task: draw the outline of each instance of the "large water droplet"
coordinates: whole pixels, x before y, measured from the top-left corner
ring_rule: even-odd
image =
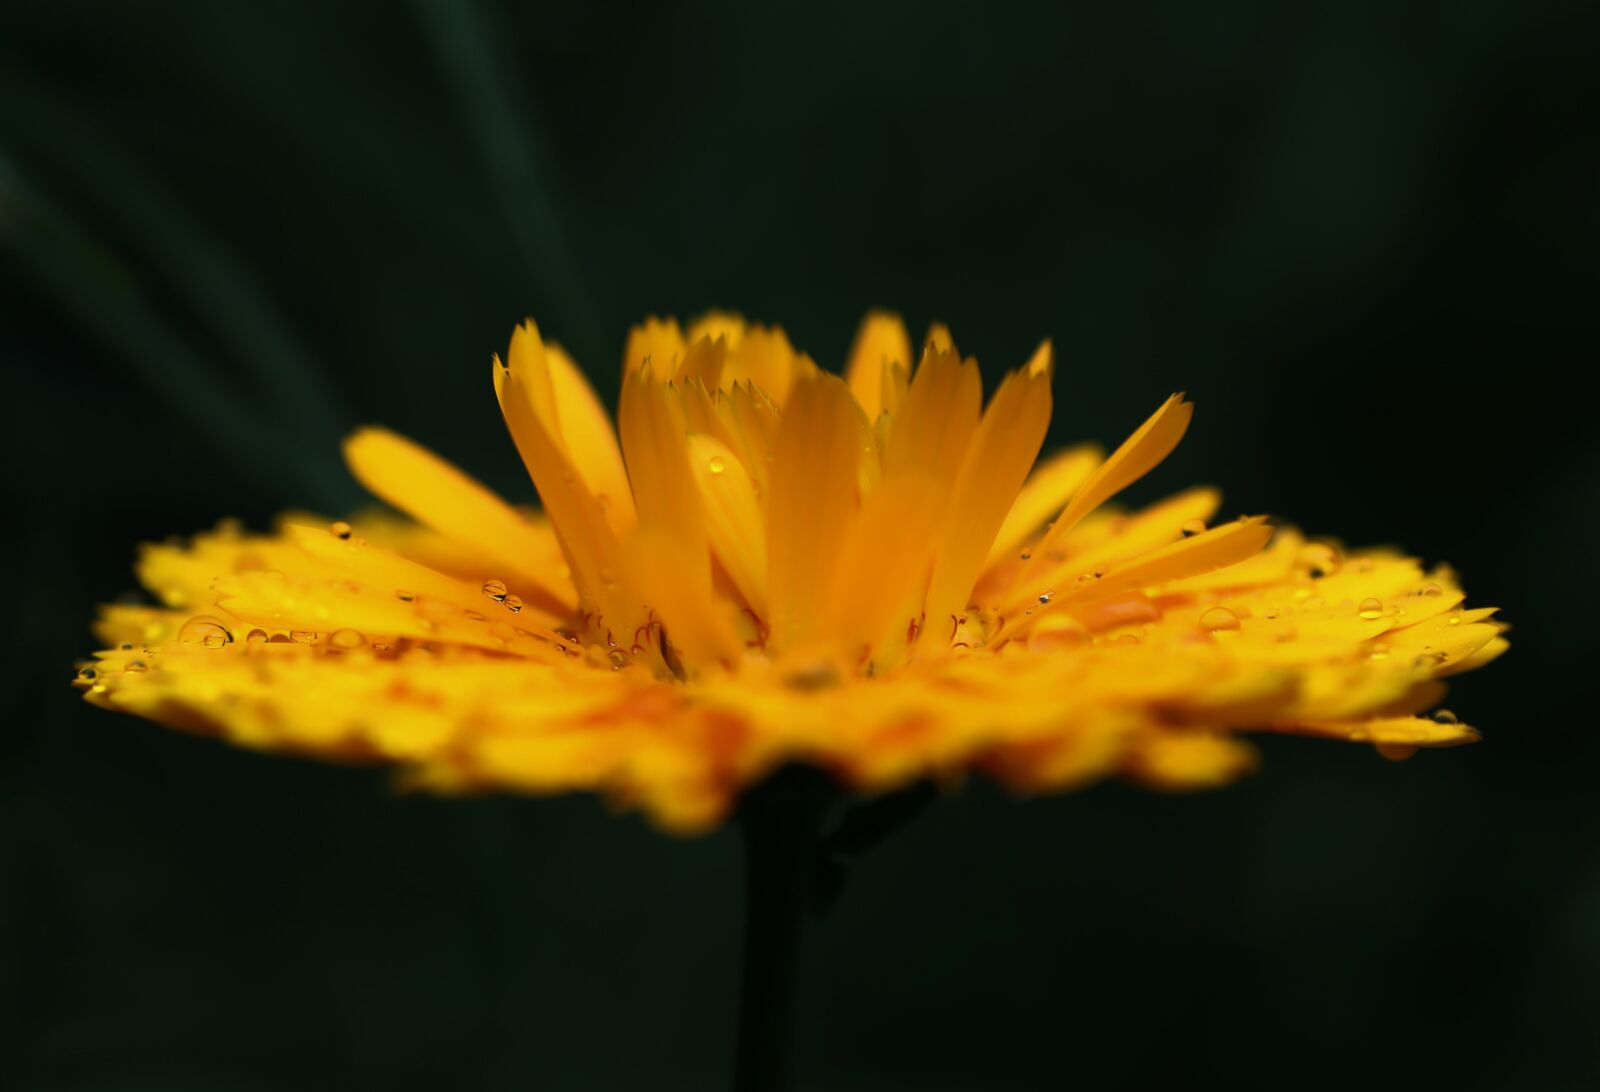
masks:
[[[520,597],[514,594],[508,594],[504,600],[504,605],[506,609],[513,613],[519,613],[523,607],[523,602]]]
[[[1447,725],[1459,724],[1459,718],[1451,711],[1447,709],[1441,709],[1434,712],[1431,719],[1440,724]]]
[[[98,677],[98,673],[97,668],[86,666],[79,669],[77,676],[80,680],[91,682]]]
[[[1379,598],[1369,597],[1362,600],[1358,605],[1358,616],[1365,620],[1377,620],[1383,616],[1383,603]]]
[[[1240,621],[1235,612],[1228,608],[1218,606],[1207,609],[1200,617],[1199,622],[1200,628],[1213,635],[1240,631]]]
[[[335,537],[342,540],[348,540],[352,537],[353,529],[349,523],[341,520],[333,522],[329,528],[330,533]]]
[[[502,602],[506,599],[508,592],[506,584],[498,579],[493,579],[483,582],[482,591],[485,596],[497,602]]]
[[[367,643],[365,636],[358,630],[351,628],[340,628],[330,634],[328,640],[329,646],[342,651],[350,651],[364,647]]]
[[[124,667],[124,672],[138,673],[148,671],[148,666],[144,661],[135,659],[127,662]]]
[[[215,649],[223,647],[234,640],[232,634],[220,620],[204,616],[198,616],[188,620],[179,631],[177,638],[180,643]]]
[[[309,645],[318,643],[322,637],[318,632],[303,630],[291,630],[289,634],[290,640],[295,643],[307,644]]]
[[[720,475],[725,471],[726,467],[725,459],[720,455],[714,455],[708,460],[707,467],[710,473],[714,475]]]

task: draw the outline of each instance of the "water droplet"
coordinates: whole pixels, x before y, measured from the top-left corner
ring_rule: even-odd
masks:
[[[330,647],[344,651],[349,651],[364,647],[367,643],[365,636],[358,630],[351,628],[339,628],[329,635],[328,642]]]
[[[119,649],[125,651],[130,651],[135,647],[133,643],[124,641],[119,644]]]
[[[137,673],[147,671],[149,666],[142,660],[130,660],[125,664],[124,669],[127,672]]]
[[[504,602],[508,595],[507,584],[494,578],[485,582],[482,586],[482,591],[485,596],[497,602]]]
[[[291,630],[289,634],[290,640],[295,643],[308,644],[317,644],[321,636],[318,632],[303,630]]]
[[[1445,725],[1453,725],[1459,723],[1459,718],[1451,711],[1447,709],[1440,709],[1433,713],[1431,719],[1437,723]]]
[[[204,616],[198,616],[187,621],[178,633],[178,642],[186,644],[196,645],[210,649],[218,649],[234,641],[232,634],[220,620]]]
[[[372,643],[372,649],[376,652],[385,652],[390,650],[391,646],[387,641],[380,640]]]
[[[513,613],[519,613],[523,607],[523,602],[520,597],[514,594],[510,594],[505,598],[504,603],[505,608]]]
[[[77,676],[80,680],[87,681],[94,681],[98,676],[98,672],[96,668],[86,666],[78,670]]]
[[[1202,519],[1197,518],[1184,521],[1181,525],[1180,530],[1183,537],[1191,537],[1205,532],[1207,528],[1206,522]]]
[[[265,630],[258,628],[254,628],[249,631],[246,636],[246,640],[248,644],[264,643],[268,641],[268,635]]]
[[[1417,594],[1424,597],[1440,597],[1444,594],[1444,590],[1442,586],[1436,583],[1431,582],[1426,584],[1419,590]]]
[[[1138,635],[1131,633],[1124,633],[1117,636],[1113,643],[1124,646],[1141,644],[1141,639]]]
[[[1280,611],[1276,608],[1267,608],[1264,613],[1264,617],[1269,620],[1277,620],[1280,616]]]
[[[329,528],[330,533],[335,537],[342,540],[348,540],[352,537],[353,529],[349,523],[341,520],[333,522]]]
[[[631,663],[631,659],[628,654],[620,649],[614,649],[609,652],[609,658],[613,670],[619,670],[627,666]]]
[[[1454,612],[1448,618],[1448,624],[1452,626],[1459,626],[1462,620],[1459,612]]]
[[[405,602],[412,602],[415,598],[415,593],[408,590],[397,590],[395,594],[398,600]]]
[[[271,635],[268,640],[268,643],[290,643],[291,639],[287,633],[278,632]]]
[[[710,473],[714,475],[720,475],[726,470],[726,464],[724,458],[719,455],[713,455],[708,461],[707,467]]]
[[[1448,659],[1444,654],[1436,652],[1424,652],[1417,654],[1413,661],[1413,666],[1420,668],[1430,668],[1440,666]]]
[[[1042,606],[1050,603],[1053,597],[1053,593],[1050,591],[1046,591],[1038,594],[1038,601]]]
[[[1237,632],[1240,628],[1240,621],[1235,612],[1225,607],[1218,606],[1207,609],[1200,617],[1199,622],[1200,628],[1214,635],[1222,633]]]
[[[1019,556],[1021,561],[1026,561],[1031,560],[1032,555],[1030,551],[1022,551]]]
[[[1377,620],[1383,616],[1383,603],[1379,598],[1369,597],[1362,600],[1358,605],[1358,616],[1365,620]]]
[[[1303,547],[1299,552],[1296,559],[1299,566],[1303,568],[1314,578],[1325,577],[1337,572],[1342,563],[1340,552],[1330,545],[1323,543],[1312,543]]]

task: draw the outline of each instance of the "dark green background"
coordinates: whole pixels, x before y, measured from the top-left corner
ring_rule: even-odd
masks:
[[[1210,480],[1227,488],[1229,510],[1268,511],[1355,543],[1393,542],[1460,568],[1476,603],[1501,605],[1518,628],[1507,659],[1460,683],[1449,704],[1486,732],[1485,744],[1391,765],[1363,748],[1273,739],[1262,775],[1221,794],[1163,798],[1116,785],[1025,803],[978,784],[943,801],[872,857],[806,954],[799,1064],[806,1089],[1425,1088],[1567,1090],[1600,1080],[1600,816],[1592,676],[1597,460],[1593,382],[1600,237],[1600,18],[1578,3],[1243,3],[1021,7],[992,4],[668,5],[7,3],[0,7],[0,316],[6,504],[0,827],[0,1084],[5,1089],[715,1089],[727,1081],[739,926],[736,837],[666,838],[591,801],[397,799],[382,774],[259,757],[89,709],[66,686],[94,605],[128,588],[134,544],[237,515],[260,527],[281,507],[355,504],[336,441],[351,425],[382,421],[427,443],[521,501],[532,498],[490,396],[487,359],[526,313],[575,350],[610,393],[627,324],[652,311],[687,316],[714,304],[780,323],[821,361],[838,362],[866,306],[900,308],[917,330],[939,317],[994,376],[1050,334],[1058,345],[1056,440],[1117,441],[1174,388],[1200,407],[1188,441],[1135,499]]]

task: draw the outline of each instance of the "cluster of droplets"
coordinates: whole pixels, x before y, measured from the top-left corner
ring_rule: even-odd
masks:
[[[497,579],[491,579],[484,582],[481,589],[484,596],[493,601],[500,604],[513,614],[518,613],[523,609],[523,600],[515,594],[509,592],[506,583]]]

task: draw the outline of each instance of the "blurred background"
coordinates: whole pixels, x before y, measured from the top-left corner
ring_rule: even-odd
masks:
[[[129,589],[135,544],[236,516],[259,528],[290,505],[337,513],[362,502],[337,457],[341,434],[380,421],[421,440],[521,502],[534,497],[499,421],[486,363],[526,314],[576,353],[610,397],[628,323],[718,306],[784,325],[798,345],[837,367],[867,306],[898,308],[916,331],[942,319],[994,377],[1051,335],[1059,353],[1053,440],[1117,442],[1174,389],[1200,407],[1186,444],[1131,499],[1216,481],[1230,506],[1457,565],[1473,597],[1517,625],[1508,658],[1458,682],[1449,702],[1487,741],[1394,764],[1360,747],[1268,739],[1262,774],[1220,794],[1164,798],[1117,785],[1022,803],[979,783],[945,799],[873,855],[806,951],[798,1066],[806,1090],[1591,1088],[1600,1080],[1600,832],[1594,702],[1577,684],[1590,650],[1600,457],[1586,381],[1600,349],[1599,13],[1584,3],[984,5],[352,3],[116,5],[0,2],[0,440],[4,453],[4,730],[0,732],[0,1087],[8,1089],[718,1089],[728,1080],[740,921],[737,837],[668,838],[589,799],[443,801],[394,795],[384,774],[265,758],[90,709],[67,686],[95,606]]]

